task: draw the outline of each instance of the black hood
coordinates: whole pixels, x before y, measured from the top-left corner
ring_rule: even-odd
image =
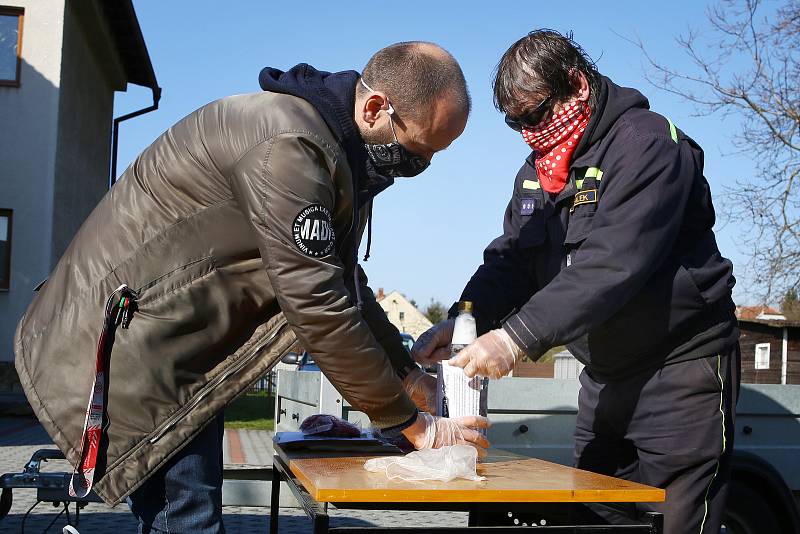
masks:
[[[360,76],[358,72],[351,70],[333,73],[318,70],[308,64],[302,63],[286,71],[266,66],[259,74],[259,84],[263,90],[295,96],[306,100],[318,111],[344,150],[355,181],[357,196],[356,205],[360,207],[393,183],[393,179],[376,173],[368,157],[363,140],[352,116],[355,105],[355,88]]]
[[[607,77],[601,75],[599,96],[586,130],[576,150],[573,160],[583,154],[590,147],[605,136],[613,125],[621,115],[630,109],[635,108],[649,109],[649,101],[638,90],[617,85]]]

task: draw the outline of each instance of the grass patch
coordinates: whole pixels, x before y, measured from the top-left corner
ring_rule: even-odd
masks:
[[[244,394],[228,406],[225,411],[225,428],[237,429],[274,430],[274,409],[275,401],[273,396],[268,396],[266,392],[254,392]]]

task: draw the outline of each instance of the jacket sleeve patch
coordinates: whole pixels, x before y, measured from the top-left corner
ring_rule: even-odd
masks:
[[[333,230],[331,212],[321,204],[311,204],[300,211],[293,222],[292,229],[292,236],[294,243],[298,250],[307,256],[317,258],[325,256],[331,253],[335,244],[335,235]]]
[[[573,208],[579,205],[593,203],[597,203],[597,190],[595,189],[588,190],[579,192],[575,195],[573,204]]]

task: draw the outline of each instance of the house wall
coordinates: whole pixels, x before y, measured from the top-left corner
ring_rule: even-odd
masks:
[[[13,209],[13,230],[11,246],[11,274],[9,291],[0,293],[0,389],[4,389],[13,359],[12,342],[16,325],[31,299],[33,287],[48,274],[51,264],[52,213],[54,172],[56,152],[64,2],[53,0],[0,0],[3,5],[25,8],[21,56],[22,61],[19,87],[0,87],[0,168],[0,207]]]
[[[59,107],[59,117],[55,172],[53,224],[51,247],[51,267],[55,265],[64,252],[82,223],[108,190],[114,94],[115,88],[125,88],[119,58],[107,52],[114,49],[105,21],[95,7],[97,2],[84,0],[80,3],[70,2],[65,12]]]
[[[788,356],[787,379],[787,384],[800,384],[800,327],[793,327],[788,329]]]
[[[399,292],[393,291],[378,302],[386,313],[391,323],[395,325],[400,331],[410,334],[415,339],[431,327],[432,323],[415,307],[404,297]]]
[[[783,329],[756,323],[740,322],[739,326],[741,334],[740,341],[742,358],[741,362],[742,370],[741,381],[745,383],[762,384],[781,384],[782,351]],[[769,369],[755,370],[755,346],[761,343],[770,343]]]
[[[519,378],[554,378],[555,374],[555,364],[553,361],[547,362],[540,362],[520,361],[515,364],[513,371],[513,376]]]
[[[108,189],[114,90],[125,89],[125,76],[98,0],[65,3],[61,0],[0,0],[0,4],[24,7],[24,17],[20,87],[0,87],[0,160],[0,208],[14,209],[11,251],[11,286],[9,292],[0,292],[0,392],[18,388],[13,365],[13,336],[18,322],[34,295],[33,288],[48,275],[86,217]]]

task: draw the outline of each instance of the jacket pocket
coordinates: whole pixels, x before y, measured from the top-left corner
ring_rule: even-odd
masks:
[[[714,355],[697,359],[707,379],[711,380],[709,383],[713,391],[718,391],[723,387],[719,373],[717,368],[720,364],[720,355]]]
[[[683,265],[679,265],[674,278],[673,300],[673,304],[672,308],[678,310],[688,310],[692,315],[706,308],[706,302],[702,295],[691,274]]]
[[[570,248],[577,248],[588,236],[591,231],[593,224],[594,212],[588,212],[579,216],[574,216],[570,217],[564,241],[564,245]]]
[[[520,248],[524,249],[536,247],[542,245],[545,239],[545,229],[543,224],[536,221],[532,216],[523,222],[519,232],[518,243]]]
[[[521,202],[530,201],[535,203],[533,212],[527,215],[520,215],[519,222],[518,244],[520,248],[525,249],[539,246],[544,243],[546,234],[544,213],[541,207],[541,199],[537,197],[522,197]]]
[[[207,256],[195,260],[189,261],[182,265],[152,280],[137,288],[137,292],[140,294],[139,305],[145,305],[156,301],[199,278],[206,275],[215,269],[215,265],[213,257]]]

